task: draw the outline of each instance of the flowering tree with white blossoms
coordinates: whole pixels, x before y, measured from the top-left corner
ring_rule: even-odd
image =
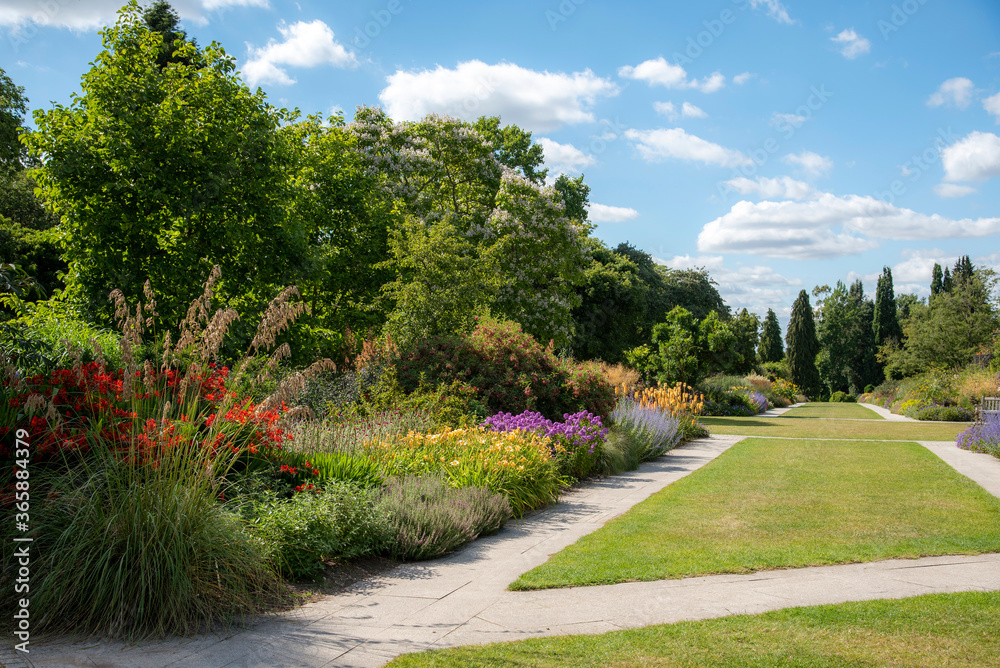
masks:
[[[588,257],[583,242],[590,230],[567,217],[560,193],[536,183],[545,174],[534,170],[529,156],[527,166],[516,172],[500,158],[511,153],[496,144],[497,138],[513,137],[522,142],[528,134],[510,126],[503,132],[492,131],[493,140],[488,139],[472,125],[457,119],[433,115],[416,122],[394,123],[380,109],[360,108],[351,127],[358,137],[358,149],[373,170],[382,174],[387,194],[394,198],[405,219],[393,233],[390,244],[391,265],[397,270],[396,279],[385,287],[386,294],[396,303],[388,322],[391,331],[406,342],[428,335],[468,331],[478,315],[488,314],[517,321],[536,338],[566,346],[572,335],[571,310],[578,300],[573,287],[581,281]],[[519,151],[522,164],[526,154]],[[533,154],[540,163],[541,153]]]

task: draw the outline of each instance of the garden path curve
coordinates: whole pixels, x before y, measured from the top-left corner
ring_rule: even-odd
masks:
[[[540,511],[492,536],[478,540],[458,553],[433,561],[402,565],[389,572],[291,612],[271,618],[245,631],[127,647],[116,643],[33,644],[31,658],[36,666],[127,666],[134,668],[169,666],[226,667],[380,666],[402,653],[434,648],[570,633],[589,633],[800,606],[973,590],[1000,590],[1000,554],[936,557],[647,582],[514,593],[505,588],[521,574],[670,483],[703,466],[744,437],[714,436],[685,445],[633,472],[580,485],[567,493],[558,505]],[[948,463],[1000,497],[1000,459],[955,449],[954,443],[922,443]]]

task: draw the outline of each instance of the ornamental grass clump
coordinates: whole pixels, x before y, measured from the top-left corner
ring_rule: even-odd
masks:
[[[44,473],[32,477],[32,630],[37,632],[94,634],[131,639],[200,633],[214,626],[245,622],[253,616],[290,602],[290,595],[269,566],[257,544],[247,534],[240,519],[218,502],[226,488],[220,476],[238,455],[228,452],[215,456],[192,440],[161,449],[154,466],[133,451],[131,458],[95,440],[83,465]]]
[[[527,411],[518,415],[507,413],[499,413],[485,420],[482,426],[497,432],[505,432],[515,430],[533,431],[544,436],[549,440],[552,457],[556,461],[560,474],[578,479],[582,479],[590,474],[601,455],[602,448],[608,434],[608,429],[604,427],[600,417],[584,411],[572,415],[564,414],[564,422],[549,420],[537,412]]]
[[[226,500],[234,480],[267,471],[275,481],[282,477],[282,450],[291,437],[279,424],[288,404],[311,375],[333,368],[327,360],[276,382],[274,393],[257,403],[232,391],[229,383],[253,372],[263,383],[290,351],[276,339],[304,309],[292,287],[270,302],[248,350],[232,372],[216,364],[227,331],[238,316],[230,309],[212,309],[214,286],[221,276],[217,266],[178,327],[176,344],[166,332],[154,360],[145,356],[158,306],[147,281],[143,300],[130,307],[120,291],[111,292],[121,336],[118,348],[122,366],[109,368],[97,346],[94,361],[85,365],[78,353],[72,367],[26,378],[8,370],[0,387],[0,435],[21,424],[30,443],[32,519],[30,535],[37,557],[32,586],[33,630],[131,637],[191,634],[217,624],[230,625],[288,601],[290,596]],[[13,513],[15,474],[27,467],[6,447],[0,451],[0,509]],[[17,561],[4,557],[2,579],[7,582]],[[1,603],[8,604],[12,587],[0,595]]]
[[[631,399],[622,399],[612,413],[611,419],[615,425],[627,433],[633,442],[637,444],[635,455],[639,462],[656,458],[679,444],[682,436],[679,419],[661,410],[642,405]]]
[[[386,478],[441,473],[453,487],[483,487],[507,498],[516,516],[555,501],[565,484],[551,455],[548,439],[536,433],[518,430],[501,433],[478,427],[463,429],[449,429],[427,434],[413,433],[390,440],[364,444],[358,451],[377,463],[380,472]]]
[[[436,558],[453,551],[482,535],[489,535],[501,529],[512,514],[511,506],[505,497],[478,486],[454,488],[440,475],[406,477],[389,481],[383,490],[379,508],[382,515],[387,518],[388,530],[383,548],[384,552],[393,558],[410,561]]]

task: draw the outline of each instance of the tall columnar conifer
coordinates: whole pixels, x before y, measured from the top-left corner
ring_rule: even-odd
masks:
[[[875,302],[875,312],[873,322],[873,328],[876,344],[880,346],[891,340],[901,343],[902,331],[898,319],[891,269],[884,266],[882,275],[878,279]]]
[[[935,262],[933,269],[930,290],[932,296],[940,294],[943,290],[943,274],[941,265]]]
[[[781,328],[775,313],[769,308],[763,327],[758,353],[762,362],[780,362],[784,356],[784,349],[781,332]]]
[[[817,338],[813,313],[808,294],[805,290],[801,290],[793,306],[786,338],[787,348],[786,359],[792,379],[806,394],[814,396],[820,392],[820,378],[816,363],[816,357],[819,352],[819,342]]]

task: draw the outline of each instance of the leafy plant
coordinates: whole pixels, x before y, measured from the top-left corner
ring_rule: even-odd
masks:
[[[377,509],[377,491],[365,490],[343,482],[329,482],[315,493],[298,494],[289,499],[280,499],[273,496],[252,506],[251,531],[261,542],[265,556],[278,572],[288,577],[299,579],[316,576],[323,568],[323,561],[331,559],[347,559],[371,553],[382,545],[387,528],[384,514]]]
[[[506,498],[481,487],[452,488],[441,475],[411,476],[390,480],[382,491],[378,511],[388,519],[388,532],[382,549],[392,557],[404,560],[419,560],[435,558],[453,551],[481,535],[488,535],[500,530],[513,513]]]
[[[682,434],[680,427],[680,420],[665,412],[656,408],[644,406],[630,399],[622,399],[611,416],[613,423],[627,434],[631,440],[638,444],[635,455],[639,461],[647,461],[664,453],[679,444]]]

